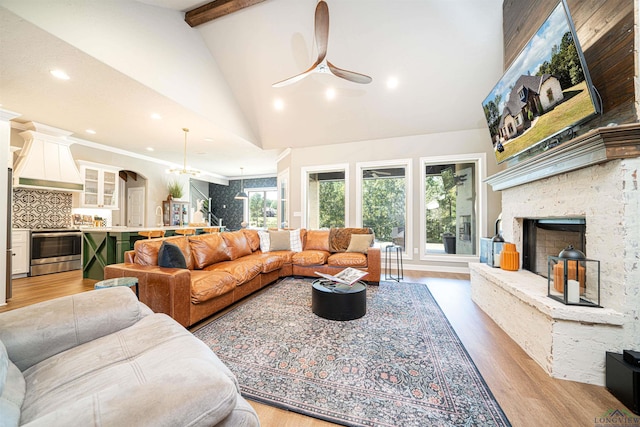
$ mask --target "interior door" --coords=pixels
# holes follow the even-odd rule
[[[131,227],[139,226],[140,227],[144,226],[144,218],[145,206],[144,201],[145,191],[143,187],[128,188],[127,205],[127,225]]]

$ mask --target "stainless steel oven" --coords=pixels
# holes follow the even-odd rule
[[[82,269],[82,232],[78,230],[66,229],[41,229],[41,230],[31,230],[31,250],[30,275],[34,276],[65,271]]]

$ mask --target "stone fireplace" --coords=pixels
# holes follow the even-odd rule
[[[548,273],[547,264],[548,256],[558,256],[561,251],[570,245],[586,254],[585,244],[586,222],[584,218],[524,218],[522,228],[523,232],[522,245],[522,268],[545,277]]]
[[[621,352],[625,349],[640,350],[640,192],[638,176],[640,169],[640,125],[621,125],[614,130],[602,128],[557,148],[543,156],[517,165],[489,178],[488,182],[496,189],[502,190],[502,224],[504,240],[515,243],[522,256],[534,227],[536,241],[544,241],[550,247],[538,250],[533,260],[527,255],[528,270],[512,272],[491,268],[483,264],[470,264],[472,295],[474,301],[553,377],[604,385],[605,351]],[[547,297],[547,279],[538,273],[542,270],[546,274],[546,258],[543,251],[559,252],[572,239],[583,246],[588,258],[600,260],[601,265],[601,308],[569,306]]]

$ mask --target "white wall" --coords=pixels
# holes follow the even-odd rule
[[[292,149],[290,154],[278,162],[278,173],[290,167],[290,215],[289,222],[291,227],[301,227],[301,217],[293,214],[303,211],[301,196],[302,192],[301,181],[301,169],[305,167],[321,166],[348,162],[350,179],[349,198],[350,213],[347,223],[353,227],[357,222],[355,211],[356,201],[356,162],[383,161],[412,158],[413,184],[412,230],[414,246],[419,242],[420,220],[420,165],[419,161],[420,157],[455,155],[470,153],[486,153],[487,161],[487,176],[496,173],[501,169],[495,160],[489,135],[486,129],[472,130],[394,138],[296,149]],[[486,190],[488,211],[486,217],[487,224],[482,225],[480,232],[482,236],[493,236],[493,224],[500,211],[501,201],[499,193],[494,193],[488,185],[482,184]],[[459,271],[466,268],[466,263],[458,263],[444,262],[434,262],[420,261],[417,255],[410,255],[414,258],[405,261],[405,268],[410,265],[420,269],[428,269],[444,271]]]

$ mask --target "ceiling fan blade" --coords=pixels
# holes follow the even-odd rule
[[[351,71],[346,70],[338,68],[328,61],[327,62],[328,67],[332,74],[338,77],[357,83],[363,84],[367,84],[372,82],[372,78],[369,76]]]
[[[310,74],[317,71],[318,66],[322,61],[318,60],[308,69],[302,73],[273,84],[272,83],[272,87],[277,88],[289,85],[297,82],[301,80]]]
[[[328,44],[329,22],[328,4],[324,1],[320,1],[317,5],[315,13],[315,37],[318,54],[318,62],[321,62],[326,57]]]

